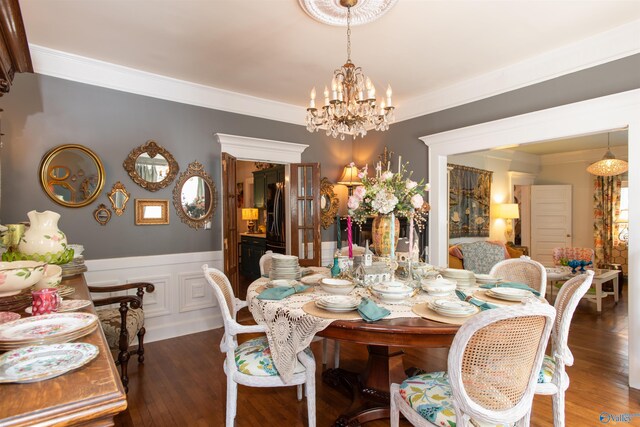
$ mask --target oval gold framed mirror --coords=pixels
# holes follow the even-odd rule
[[[326,229],[335,222],[339,206],[339,200],[334,191],[333,190],[333,184],[325,177],[321,178],[320,199],[320,204],[321,222],[323,229]]]
[[[118,180],[113,186],[111,191],[107,195],[112,204],[112,207],[116,215],[121,216],[126,208],[126,204],[130,197],[130,193],[128,193],[124,185]]]
[[[132,150],[123,164],[123,166],[133,180],[135,182],[143,188],[152,191],[157,191],[170,185],[179,171],[179,166],[172,155],[167,150],[160,146],[154,141],[151,140],[146,143]]]
[[[46,194],[55,202],[63,206],[74,208],[86,206],[96,199],[104,186],[105,176],[104,170],[101,160],[93,151],[81,145],[73,144],[66,144],[54,148],[44,156],[40,166],[40,179],[41,185]],[[82,180],[67,179],[70,176],[84,176]]]
[[[180,220],[193,228],[204,228],[207,221],[211,221],[215,209],[217,205],[217,192],[212,179],[208,173],[204,170],[204,166],[198,162],[194,161],[188,165],[187,170],[179,176],[173,191],[173,203]]]

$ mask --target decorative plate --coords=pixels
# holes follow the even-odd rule
[[[55,377],[80,367],[94,359],[99,353],[98,346],[86,343],[68,343],[62,344],[47,345],[24,347],[8,352],[0,356],[0,383],[25,383],[39,381]]]
[[[495,298],[502,299],[508,301],[520,301],[525,298],[535,296],[531,291],[526,290],[514,288],[500,287],[488,289],[487,294]]]
[[[57,313],[20,319],[0,325],[0,340],[5,342],[36,340],[43,340],[70,333],[90,326],[98,321],[98,317],[90,313]]]
[[[57,311],[58,313],[74,311],[91,305],[91,301],[87,300],[63,300],[60,305]],[[26,313],[31,314],[32,312],[32,307],[27,307],[25,310]]]
[[[1,324],[20,319],[21,315],[20,314],[8,311],[0,311],[0,324]]]

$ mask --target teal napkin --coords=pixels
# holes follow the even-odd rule
[[[482,311],[490,309],[497,308],[497,306],[466,295],[465,293],[459,290],[456,290],[455,292],[459,299],[463,301],[466,301],[480,308]]]
[[[391,313],[388,309],[378,306],[375,302],[368,298],[363,298],[361,302],[358,307],[358,312],[366,322],[374,322],[379,320],[389,315]]]
[[[521,283],[511,282],[503,282],[496,284],[484,284],[480,285],[480,288],[487,289],[491,289],[495,287],[503,287],[519,289],[527,290],[531,292],[538,297],[541,296],[539,292],[525,284]]]
[[[302,292],[310,287],[305,285],[300,284],[292,287],[282,287],[280,286],[269,288],[260,293],[257,298],[261,300],[280,300],[296,293]]]

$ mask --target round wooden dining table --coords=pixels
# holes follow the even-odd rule
[[[441,323],[420,318],[397,318],[371,323],[356,321],[336,320],[325,329],[315,334],[322,337],[366,345],[368,349],[368,358],[366,366],[362,372],[354,373],[339,368],[324,370],[323,381],[334,387],[344,387],[352,393],[353,399],[350,407],[339,416],[333,425],[339,427],[356,426],[369,421],[389,417],[390,383],[401,383],[407,376],[403,362],[403,348],[441,348],[450,346],[459,326]]]

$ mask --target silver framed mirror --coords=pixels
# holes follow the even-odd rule
[[[126,208],[126,204],[130,197],[130,193],[128,193],[124,185],[118,180],[113,186],[111,191],[107,195],[112,205],[113,210],[116,215],[121,216]]]
[[[204,228],[206,223],[212,219],[217,203],[217,193],[214,182],[211,177],[204,169],[203,165],[196,161],[188,165],[187,170],[179,176],[173,191],[173,203],[177,213],[182,222],[193,228]]]
[[[160,146],[154,141],[150,140],[145,144],[134,149],[124,161],[123,166],[133,180],[144,189],[154,192],[166,187],[171,184],[179,171],[179,166],[170,152]]]
[[[104,186],[105,174],[101,160],[93,151],[81,145],[73,144],[66,144],[54,148],[44,156],[40,166],[40,179],[41,185],[46,194],[55,202],[63,206],[74,208],[86,206],[96,199]],[[78,175],[84,178],[78,181]]]

